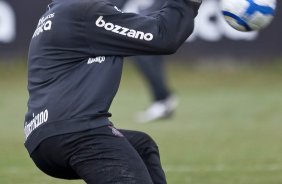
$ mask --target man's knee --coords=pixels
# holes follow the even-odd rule
[[[147,134],[143,132],[137,131],[133,131],[121,130],[121,131],[131,144],[135,149],[142,152],[146,150],[154,151],[158,152],[158,147],[156,143],[153,139],[152,137]]]
[[[144,146],[153,147],[157,149],[158,149],[158,147],[156,143],[151,136],[143,132],[139,132],[140,138],[140,144],[143,144]]]

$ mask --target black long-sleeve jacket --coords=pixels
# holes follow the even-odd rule
[[[67,133],[76,132],[111,124],[108,119],[111,115],[108,111],[119,85],[122,71],[123,57],[132,55],[167,54],[174,53],[192,32],[196,13],[190,5],[189,0],[169,0],[161,10],[147,16],[130,13],[123,13],[113,4],[106,0],[55,0],[48,6],[47,10],[41,18],[31,40],[28,58],[28,88],[29,92],[28,109],[25,118],[24,128],[26,138],[25,145],[31,154],[41,141],[48,137]]]

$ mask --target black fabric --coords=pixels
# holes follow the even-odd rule
[[[141,132],[129,130],[120,130],[121,132],[135,149],[141,157],[145,164],[153,181],[154,184],[162,184],[166,183],[165,173],[164,172],[161,166],[160,156],[157,144],[154,141],[148,134]]]
[[[31,136],[37,138],[30,139],[29,142],[26,142],[25,145],[30,155],[32,153],[35,148],[36,150],[36,148],[40,142],[49,137],[64,134],[71,132],[78,132],[101,127],[107,125],[112,125],[112,124],[107,117],[101,117],[97,118],[83,118],[68,120],[60,121],[48,122],[44,124],[40,128],[33,132]]]
[[[31,155],[31,156],[35,163],[42,171],[51,176],[64,179],[82,179],[88,184],[148,184],[152,183],[157,184],[166,184],[165,176],[161,166],[158,148],[154,141],[146,134],[141,132],[124,130],[118,130],[111,126],[102,127],[86,131],[55,136],[44,140],[40,145]]]
[[[28,110],[26,114],[24,126],[26,137],[25,144],[30,154],[41,141],[51,136],[80,131],[102,126],[106,118],[112,116],[108,111],[119,86],[123,62],[123,56],[136,55],[145,55],[168,54],[175,52],[186,39],[192,33],[196,11],[188,0],[171,0],[166,3],[161,10],[145,16],[131,13],[122,13],[113,4],[106,0],[54,0],[49,6],[39,22],[30,44],[28,59],[28,87],[29,93]],[[91,121],[102,117],[103,121]],[[77,121],[69,127],[67,123]],[[64,126],[59,125],[64,122]],[[98,125],[91,124],[96,122]],[[86,121],[88,123],[80,123]]]

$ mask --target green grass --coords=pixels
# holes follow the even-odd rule
[[[162,162],[167,174],[168,184],[282,184],[282,178],[282,78],[282,65],[254,67],[243,66],[227,69],[216,67],[212,69],[201,69],[187,65],[169,65],[169,80],[180,100],[180,104],[174,117],[170,119],[149,124],[135,124],[133,118],[135,113],[145,108],[150,102],[148,91],[136,70],[133,66],[126,63],[122,81],[120,89],[113,103],[111,110],[113,116],[112,120],[117,127],[144,131],[149,133],[159,144]],[[0,64],[0,143],[1,147],[0,156],[0,184],[82,184],[82,181],[67,181],[54,179],[43,174],[33,164],[23,146],[23,122],[27,99],[25,66],[17,64]]]

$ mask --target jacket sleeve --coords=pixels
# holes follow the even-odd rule
[[[109,2],[105,1],[95,1],[86,5],[85,11],[86,31],[86,38],[93,55],[117,55],[121,56],[142,55],[147,55],[170,54],[174,53],[193,31],[195,14],[197,14],[189,3],[189,0],[168,0],[168,2],[164,5],[162,9],[146,16],[132,13],[122,13],[119,9]]]

